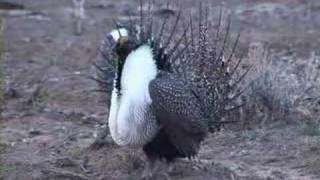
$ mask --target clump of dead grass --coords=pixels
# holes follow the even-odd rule
[[[320,88],[319,70],[320,66],[320,56],[317,56],[313,51],[308,58],[302,58],[287,52],[278,52],[278,53],[267,51],[267,47],[260,43],[254,43],[250,45],[246,63],[253,64],[254,69],[248,77],[246,81],[249,86],[248,90],[244,97],[246,104],[241,110],[242,113],[241,118],[244,123],[249,126],[256,125],[263,127],[264,125],[278,121],[282,121],[286,123],[302,123],[301,126],[305,131],[310,132],[305,134],[320,134],[319,124],[320,96],[319,88]]]

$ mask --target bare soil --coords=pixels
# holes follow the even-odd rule
[[[121,0],[113,1],[91,0],[86,3],[86,15],[84,31],[80,37],[73,34],[72,0],[61,0],[57,1],[11,0],[11,2],[22,4],[26,9],[19,13],[5,14],[5,50],[4,61],[6,86],[5,95],[6,100],[1,132],[2,146],[6,146],[6,151],[3,155],[3,178],[10,180],[53,179],[71,179],[75,180],[90,179],[138,179],[144,166],[142,159],[130,157],[128,151],[115,145],[108,145],[98,148],[92,146],[96,123],[105,121],[108,109],[99,95],[90,91],[96,87],[95,82],[85,77],[95,72],[91,64],[97,57],[97,50],[104,33],[110,31],[113,17],[125,17],[126,12],[138,9],[138,2]],[[285,125],[280,123],[245,131],[224,130],[207,138],[199,154],[198,160],[189,161],[183,160],[176,162],[174,170],[170,175],[172,179],[246,180],[313,180],[320,179],[320,143],[319,136],[310,136],[303,133],[301,127],[294,125]],[[222,5],[234,15],[234,29],[243,29],[242,41],[245,46],[252,42],[264,42],[276,51],[293,52],[301,56],[307,56],[313,51],[319,53],[320,35],[320,2],[316,0],[285,0],[281,1],[271,0],[258,1],[252,0],[229,0]],[[199,5],[191,0],[180,1],[185,11],[194,9]],[[214,5],[220,5],[220,1],[210,1]],[[154,179],[164,179],[159,175]]]

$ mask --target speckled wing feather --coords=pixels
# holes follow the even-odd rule
[[[203,111],[201,102],[197,94],[193,91],[191,86],[182,81],[177,77],[170,73],[164,72],[160,72],[156,79],[155,79],[150,82],[149,89],[153,107],[158,121],[160,125],[166,132],[177,149],[189,157],[194,156],[198,150],[201,142],[204,138],[208,129],[208,124]]]

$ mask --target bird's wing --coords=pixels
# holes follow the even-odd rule
[[[199,145],[206,135],[208,127],[207,121],[204,117],[199,97],[192,89],[190,85],[188,85],[175,76],[170,73],[160,72],[156,79],[152,80],[149,85],[149,90],[152,101],[152,107],[153,107],[160,125],[164,130],[178,150],[189,157],[195,155],[199,149]]]

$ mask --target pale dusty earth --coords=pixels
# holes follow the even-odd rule
[[[93,146],[96,123],[105,121],[108,110],[97,93],[90,91],[96,87],[95,82],[85,77],[95,72],[91,64],[97,57],[97,49],[104,34],[110,30],[113,18],[126,16],[126,12],[138,9],[138,1],[112,0],[108,1],[88,0],[86,4],[86,15],[84,31],[80,37],[73,34],[72,0],[8,0],[25,6],[25,10],[16,11],[10,15],[4,12],[6,22],[4,31],[5,45],[4,66],[6,78],[5,107],[2,117],[1,144],[6,147],[1,166],[4,179],[13,180],[50,179],[71,180],[99,179],[103,180],[138,179],[144,167],[142,159],[127,156],[129,151],[114,145],[106,145],[99,148]],[[295,125],[285,125],[277,123],[245,131],[233,131],[226,129],[214,135],[209,136],[203,145],[198,157],[199,161],[179,161],[170,175],[171,179],[253,180],[313,180],[320,179],[320,143],[319,136],[309,136],[301,133],[301,128]],[[320,37],[320,0],[230,0],[223,3],[224,7],[234,15],[234,30],[243,29],[242,43],[246,45],[250,42],[259,42],[268,43],[270,47],[277,51],[296,52],[301,56],[306,56],[312,51],[319,53]],[[198,3],[190,0],[186,0],[181,3],[185,11],[196,10]],[[220,6],[221,1],[211,0],[211,4]],[[154,179],[164,179],[159,175]]]

